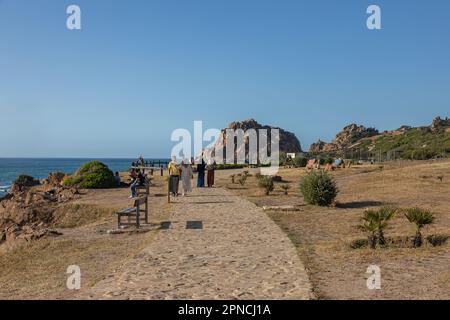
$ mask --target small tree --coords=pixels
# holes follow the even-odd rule
[[[420,247],[423,242],[421,231],[424,226],[428,225],[433,223],[435,218],[432,212],[428,210],[416,207],[414,208],[406,209],[405,215],[409,222],[415,224],[416,228],[416,233],[414,237],[412,242],[414,247]]]
[[[306,203],[314,205],[324,206],[328,206],[332,204],[334,200],[337,195],[338,191],[335,181],[329,174],[322,170],[313,171],[304,177],[300,182],[300,190],[304,197]]]
[[[285,195],[288,195],[288,190],[291,188],[290,185],[286,184],[282,184],[281,186],[280,184],[280,187],[283,191]]]
[[[268,195],[274,190],[274,183],[272,177],[268,176],[261,176],[258,182],[259,187],[265,189],[265,194]]]

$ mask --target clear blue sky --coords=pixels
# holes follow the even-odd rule
[[[450,0],[398,0],[394,1],[334,0],[295,1],[279,0],[141,0],[120,1],[88,0],[0,0],[0,157],[134,157],[142,153],[147,156],[160,157],[168,155],[174,143],[170,141],[170,133],[177,128],[192,128],[194,120],[203,120],[205,127],[221,128],[231,121],[253,118],[265,124],[277,125],[295,133],[306,150],[315,139],[329,140],[346,124],[354,122],[384,130],[396,128],[403,124],[416,125],[429,124],[435,115],[450,116]],[[77,3],[82,9],[82,31],[66,30],[66,6]],[[382,31],[369,31],[366,27],[366,9],[369,4],[378,4],[382,10]]]

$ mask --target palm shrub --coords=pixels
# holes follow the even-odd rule
[[[416,233],[414,237],[412,242],[413,246],[417,248],[421,246],[423,242],[421,231],[424,226],[428,225],[433,223],[435,218],[433,214],[430,210],[429,210],[416,207],[412,208],[406,209],[405,216],[410,223],[414,223],[416,227]]]
[[[334,200],[337,195],[338,191],[335,180],[327,173],[323,170],[315,170],[310,173],[301,179],[300,184],[300,190],[304,197],[305,202],[309,204],[323,206],[328,206],[332,204]]]
[[[372,216],[373,213],[367,210],[364,214],[363,219],[362,217],[363,223],[358,227],[362,230],[368,233],[368,241],[370,248],[374,249],[376,248],[377,240],[377,235],[378,227],[375,220]]]
[[[384,231],[388,225],[388,221],[393,218],[397,210],[395,207],[389,206],[384,206],[377,210],[370,209],[365,211],[362,219],[364,223],[359,227],[364,231],[371,233],[368,238],[371,248],[375,248],[376,243],[383,246],[387,244],[384,236]]]
[[[280,187],[283,191],[285,195],[288,195],[288,190],[291,188],[290,185],[286,184],[282,184],[281,186],[280,184]]]
[[[265,189],[265,194],[268,195],[274,190],[274,185],[273,178],[269,176],[261,176],[258,182],[259,187]]]

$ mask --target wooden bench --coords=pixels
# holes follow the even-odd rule
[[[126,208],[121,210],[117,212],[118,218],[118,229],[122,226],[131,225],[135,225],[138,229],[140,226],[140,218],[141,212],[145,212],[145,223],[148,224],[148,196],[142,196],[135,199],[133,207]],[[124,216],[128,217],[128,222],[122,222],[121,219]],[[131,217],[135,217],[135,222],[131,222]],[[143,210],[142,206],[145,206]]]
[[[149,195],[150,182],[149,181],[145,181],[147,182],[142,186],[139,186],[139,184],[136,188],[136,195],[139,196],[144,195],[148,197]]]

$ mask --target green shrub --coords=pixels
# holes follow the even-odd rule
[[[293,159],[293,163],[295,167],[306,167],[308,160],[306,157],[302,157],[298,156]]]
[[[81,166],[75,173],[75,174],[66,179],[63,183],[66,186],[76,186],[80,188],[89,189],[112,188],[116,187],[116,185],[113,172],[104,164],[98,161],[91,161]]]
[[[300,190],[304,197],[305,202],[309,204],[323,206],[328,206],[332,204],[334,200],[337,195],[338,191],[336,184],[333,178],[324,171],[322,170],[316,170],[318,171],[313,171],[306,176],[301,179],[300,184]]]
[[[324,160],[324,164],[332,164],[334,162],[334,158],[330,156],[327,156]]]
[[[273,178],[269,176],[262,176],[259,178],[258,185],[259,187],[265,189],[265,194],[268,195],[274,190],[274,185]]]
[[[427,237],[427,241],[434,247],[441,246],[445,244],[450,237],[446,235],[430,235]]]

